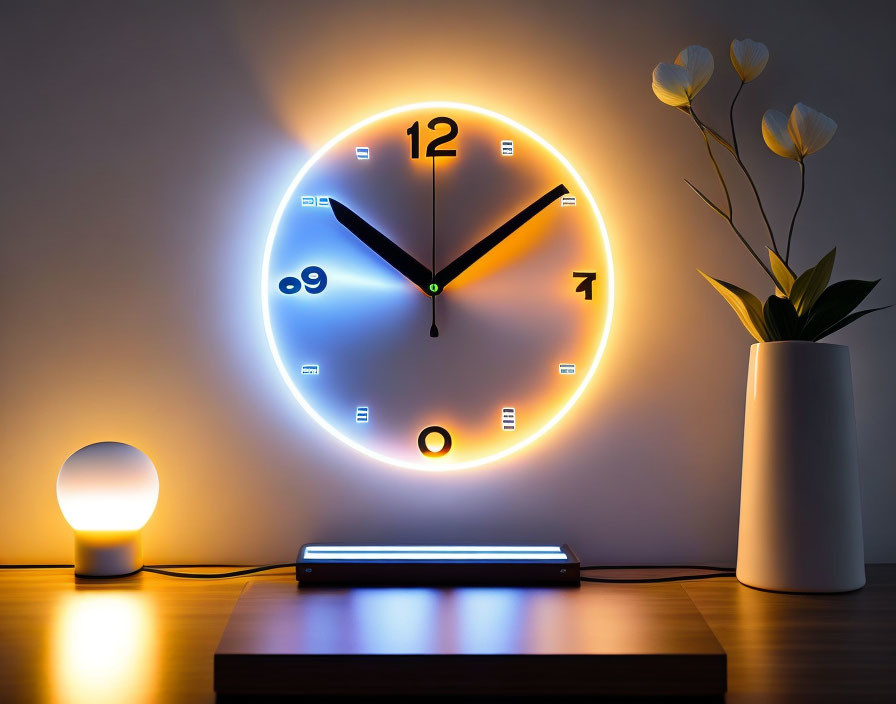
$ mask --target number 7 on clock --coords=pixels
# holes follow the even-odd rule
[[[597,276],[596,272],[582,272],[574,271],[571,275],[575,278],[580,278],[584,279],[578,284],[574,292],[583,292],[585,300],[593,300],[593,285],[596,280]]]

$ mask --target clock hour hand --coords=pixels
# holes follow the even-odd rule
[[[341,224],[384,260],[422,290],[425,294],[430,295],[429,286],[433,278],[431,270],[426,267],[347,207],[330,196],[329,203],[337,221]]]
[[[435,282],[441,292],[448,284],[501,242],[562,195],[570,193],[564,185],[560,184],[536,200],[458,257],[435,275]]]

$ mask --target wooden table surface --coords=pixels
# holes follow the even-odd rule
[[[367,697],[371,695],[416,697],[449,696],[579,697],[680,695],[719,698],[726,690],[726,653],[680,584],[602,584],[601,588],[476,586],[424,587],[312,587],[263,582],[250,584],[242,593],[215,654],[215,687],[219,695],[287,694],[313,696]]]
[[[184,580],[144,573],[117,580],[75,580],[70,569],[7,570],[0,571],[0,702],[83,702],[92,704],[168,702],[214,702],[212,657],[234,604],[248,580],[290,582],[295,578],[289,569],[262,576],[222,580]],[[862,591],[841,595],[790,595],[762,592],[744,587],[731,577],[681,584],[695,604],[728,654],[728,702],[879,702],[896,700],[896,565],[869,565],[867,586]],[[617,573],[612,576],[648,576],[646,571]],[[601,589],[601,584],[584,584],[581,589]],[[655,569],[650,576],[669,574]]]

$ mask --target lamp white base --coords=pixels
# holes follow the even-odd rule
[[[139,531],[75,531],[75,575],[86,577],[107,577],[128,575],[139,571],[143,566],[142,543]]]

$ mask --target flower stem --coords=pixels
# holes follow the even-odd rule
[[[730,218],[723,215],[731,228],[749,252],[770,278],[775,286],[780,289],[780,285],[767,265],[762,260],[743,236]]]
[[[742,80],[738,89],[732,101],[729,111],[729,119],[735,156],[739,159],[739,151],[734,123],[734,108],[738,98],[745,84],[746,83]]]
[[[709,156],[725,194],[728,209],[727,213],[716,206],[698,191],[698,195],[702,198],[722,217],[726,220],[730,227],[745,247],[770,278],[776,287],[780,286],[770,269],[761,259],[736,226],[733,220],[732,204],[726,183],[719,167],[712,153],[707,129],[692,109],[688,111],[700,130],[705,142]],[[735,157],[749,179],[749,175],[737,156]],[[757,200],[759,199],[757,192],[756,194]],[[760,201],[760,209],[763,207]]]
[[[716,160],[712,152],[708,134],[706,128],[693,111],[691,110],[691,115],[700,130],[704,140],[709,158],[712,164],[724,192],[727,206],[727,216],[730,221],[733,217],[732,203],[727,185]]]
[[[773,231],[768,219],[757,188],[749,172],[739,156],[736,155],[735,158],[742,171],[746,177],[750,185],[755,197],[765,224],[767,229],[774,252],[779,255],[779,252]]]
[[[773,231],[766,213],[757,188],[753,179],[746,166],[741,159],[737,150],[736,146],[724,144],[731,153],[750,185],[769,235],[773,250],[776,254],[780,254]],[[698,123],[702,130],[706,129],[691,107],[690,112],[692,116]],[[717,133],[713,133],[714,139],[723,140]],[[733,127],[733,118],[732,121],[732,135],[734,138]]]
[[[784,261],[785,265],[789,263],[789,259],[791,246],[791,241],[795,222],[803,200],[805,185],[805,169],[803,160],[801,158],[799,161],[801,180],[801,186],[799,198],[792,218],[788,234],[786,251]]]
[[[741,242],[761,267],[772,280],[777,288],[781,288],[781,286],[774,276],[769,267],[764,263],[744,237],[729,216],[718,206],[710,200],[686,179],[684,180],[704,202],[716,213],[725,220]]]

